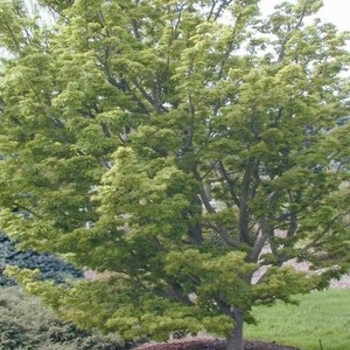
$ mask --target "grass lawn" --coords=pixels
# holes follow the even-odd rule
[[[259,322],[257,326],[245,326],[245,338],[272,341],[286,345],[293,345],[305,350],[350,350],[350,289],[340,289],[338,290],[330,290],[319,292],[313,292],[308,295],[300,297],[300,304],[297,306],[279,303],[271,307],[259,307],[254,310],[254,314]],[[322,348],[320,345],[321,340]]]

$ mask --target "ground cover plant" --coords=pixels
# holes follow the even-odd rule
[[[265,307],[260,307],[254,310],[256,317],[262,321],[258,326],[246,326],[245,336],[250,339],[260,339],[268,341],[275,341],[279,343],[293,345],[305,350],[348,350],[350,346],[350,335],[348,331],[350,324],[350,302],[349,304],[350,293],[350,289],[341,289],[339,290],[330,290],[318,292],[313,292],[310,294],[299,298],[300,304],[296,306],[279,303],[271,308]]]
[[[86,330],[96,328],[106,332],[117,332],[125,340],[141,336],[158,340],[167,339],[170,332],[206,332],[226,337],[227,350],[243,350],[243,323],[254,323],[252,308],[257,305],[293,301],[293,296],[326,287],[331,278],[341,275],[349,269],[349,222],[350,202],[349,175],[350,123],[343,122],[349,115],[349,82],[345,75],[350,59],[346,46],[349,35],[338,31],[335,26],[316,18],[322,2],[318,0],[303,0],[282,3],[267,17],[260,16],[258,0],[32,0],[2,0],[0,6],[0,135],[0,229],[27,249],[56,254],[82,268],[88,268],[107,277],[92,281],[79,280],[61,284],[43,280],[32,272],[16,268],[6,269],[31,293],[42,297],[60,316]],[[292,259],[308,264],[317,274],[299,271],[286,264]]]

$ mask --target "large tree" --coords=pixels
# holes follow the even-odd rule
[[[334,25],[323,23],[314,16],[323,3],[316,0],[299,0],[296,4],[284,3],[265,19],[259,15],[259,0],[121,0],[40,1],[41,8],[26,11],[21,1],[3,0],[0,6],[0,40],[3,50],[0,90],[1,104],[0,143],[0,188],[1,228],[24,246],[60,255],[80,266],[106,274],[92,282],[84,281],[63,285],[33,280],[28,272],[15,271],[30,292],[43,296],[61,316],[85,327],[118,332],[127,339],[140,335],[163,340],[173,331],[196,332],[203,330],[226,337],[228,350],[242,350],[243,321],[253,322],[250,312],[254,305],[272,304],[277,300],[292,302],[294,295],[326,286],[329,280],[345,272],[349,258],[349,211],[348,166],[350,145],[348,124],[336,128],[336,120],[348,115],[348,85],[344,74],[350,57],[345,48],[347,34],[338,32]],[[291,261],[306,261],[316,273],[299,273],[287,264]]]

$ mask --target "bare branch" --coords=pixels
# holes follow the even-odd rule
[[[262,249],[265,245],[269,236],[269,233],[267,229],[260,226],[258,229],[258,233],[259,231],[260,233],[255,241],[253,248],[250,253],[248,259],[249,262],[257,262],[262,250]]]
[[[224,165],[222,161],[219,161],[218,164],[218,168],[222,176],[226,182],[229,188],[229,191],[232,199],[238,208],[240,205],[239,198],[238,198],[235,187],[236,187],[236,185],[233,179],[231,178],[230,177],[226,170]]]
[[[194,177],[195,175],[196,180],[200,182],[200,196],[203,204],[208,213],[212,214],[216,213],[216,210],[211,205],[206,192],[202,183],[202,179],[196,167],[194,167],[193,171]]]

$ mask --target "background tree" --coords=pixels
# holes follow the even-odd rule
[[[332,25],[313,19],[322,2],[300,0],[294,5],[284,2],[267,18],[260,17],[257,0],[149,1],[127,0],[122,1],[82,0],[61,2],[42,0],[43,12],[26,16],[20,1],[2,2],[0,12],[9,24],[1,27],[1,43],[9,54],[3,64],[1,86],[1,133],[0,152],[4,157],[0,164],[0,183],[1,227],[24,246],[61,255],[79,266],[109,273],[109,277],[92,282],[84,281],[63,285],[39,281],[34,283],[32,273],[11,269],[33,294],[41,295],[61,316],[86,328],[96,327],[108,331],[118,331],[125,339],[143,335],[157,339],[167,338],[171,331],[197,332],[201,330],[226,336],[228,350],[242,350],[243,321],[254,322],[249,312],[255,304],[273,304],[277,299],[292,303],[293,295],[324,287],[332,277],[338,277],[346,271],[348,260],[348,222],[349,200],[346,169],[349,149],[347,124],[333,131],[337,119],[348,114],[348,85],[343,73],[350,58],[344,47],[347,37]],[[323,269],[316,275],[298,272],[284,264],[292,259],[309,262],[311,269]],[[40,23],[40,13],[54,13],[55,23]]]

